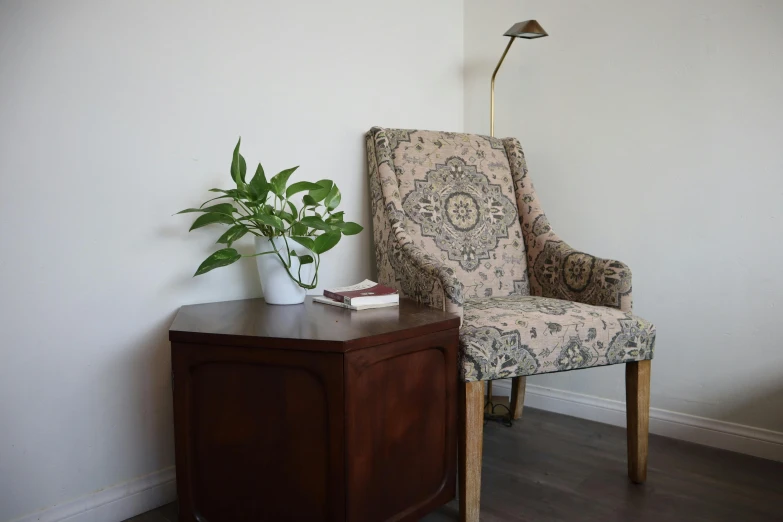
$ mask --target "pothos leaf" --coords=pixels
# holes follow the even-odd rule
[[[294,222],[291,227],[290,232],[292,236],[302,236],[302,235],[307,233],[307,226],[299,222]]]
[[[246,170],[246,162],[239,152],[241,141],[241,137],[240,137],[235,148],[232,156],[231,173],[232,178],[238,186],[244,183]]]
[[[224,214],[231,216],[236,210],[231,203],[222,203],[203,208],[192,208],[181,211],[176,214],[179,214],[195,212],[202,212],[206,213],[210,212]]]
[[[267,225],[279,230],[284,230],[284,225],[281,219],[275,216],[270,215],[268,214],[261,213],[253,215],[253,218]]]
[[[310,250],[313,250],[314,246],[314,241],[312,238],[304,236],[292,236],[289,238]]]
[[[269,188],[262,165],[259,163],[255,173],[249,184],[250,188],[258,199],[265,199],[265,194],[268,192]],[[264,197],[262,198],[262,194]]]
[[[236,241],[245,235],[248,231],[247,227],[241,224],[237,224],[228,229],[217,241],[218,244],[225,244],[229,247]]]
[[[327,223],[334,224],[339,223],[343,221],[344,213],[345,212],[342,211],[331,214],[326,220]]]
[[[315,239],[312,251],[317,254],[321,254],[329,250],[335,246],[339,241],[341,237],[340,232],[328,232],[319,236]]]
[[[235,220],[229,215],[218,213],[214,213],[210,212],[198,217],[191,226],[189,230],[191,231],[208,225],[218,223],[229,224],[233,224]]]
[[[243,185],[245,183],[247,167],[245,158],[240,154],[239,157],[239,172],[240,178]],[[240,186],[242,185],[237,184]]]
[[[291,185],[285,190],[286,198],[290,198],[294,194],[307,190],[316,190],[321,188],[319,184],[305,181],[301,181],[303,182],[298,182]]]
[[[331,227],[327,224],[318,216],[306,216],[299,221],[304,225],[310,228],[327,231],[331,230]]]
[[[211,192],[216,192],[225,194],[230,196],[235,197],[239,195],[238,191],[235,189],[230,189],[226,190],[217,188],[213,188],[208,190]]]
[[[360,233],[363,229],[363,227],[356,223],[352,222],[342,222],[335,225],[341,230],[344,235],[354,235]]]
[[[316,182],[321,188],[309,191],[309,195],[315,202],[319,202],[325,199],[331,190],[334,184],[331,180],[323,179]]]
[[[201,275],[214,269],[232,264],[243,257],[233,248],[225,248],[215,252],[206,259],[198,268],[193,277]]]
[[[341,200],[341,194],[337,186],[333,185],[329,193],[324,200],[324,205],[330,210],[335,209],[339,204]]]
[[[289,178],[298,167],[298,166],[292,168],[286,169],[280,172],[271,178],[269,182],[272,188],[272,190],[277,196],[283,197],[285,190],[286,185]]]

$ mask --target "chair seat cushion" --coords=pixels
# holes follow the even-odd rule
[[[612,308],[548,298],[528,296],[501,297],[469,299],[465,301],[460,340],[464,377],[466,381],[488,380],[554,372],[652,359],[655,339],[655,326],[637,316]]]

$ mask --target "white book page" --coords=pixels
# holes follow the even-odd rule
[[[361,290],[367,289],[373,287],[377,285],[377,283],[373,281],[365,279],[365,280],[361,282],[354,285],[342,287],[331,289],[326,290],[337,293],[341,292],[345,292]]]

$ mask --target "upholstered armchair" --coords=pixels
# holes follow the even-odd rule
[[[481,135],[381,128],[371,128],[366,137],[375,249],[379,283],[396,287],[402,295],[462,316],[460,339],[462,382],[460,397],[460,519],[478,521],[483,427],[484,382],[512,377],[511,411],[514,418],[521,417],[525,376],[625,363],[628,431],[628,470],[630,479],[640,484],[646,479],[650,367],[655,341],[655,326],[631,313],[631,271],[624,263],[592,256],[573,249],[553,232],[535,193],[520,144],[515,138],[499,139]]]

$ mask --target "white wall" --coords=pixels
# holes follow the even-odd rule
[[[597,255],[623,260],[633,268],[635,312],[655,322],[659,333],[652,373],[652,407],[783,432],[783,346],[779,327],[783,301],[783,41],[783,1],[598,0],[591,2],[524,0],[465,1],[465,131],[488,133],[489,77],[507,41],[501,36],[514,22],[536,18],[551,35],[545,39],[515,42],[497,79],[496,136],[518,136],[525,149],[530,172],[554,229],[575,247]],[[528,383],[612,399],[623,399],[623,367],[606,368],[531,378]]]
[[[300,164],[296,179],[335,178],[342,190],[347,217],[369,226],[363,133],[374,125],[462,129],[463,2],[399,0],[393,4],[357,0],[294,2],[10,1],[0,3],[0,272],[0,520],[4,521],[174,464],[167,331],[176,309],[183,304],[258,296],[260,289],[250,261],[194,279],[189,276],[212,249],[217,229],[186,232],[192,217],[172,216],[175,211],[201,202],[210,186],[229,186],[228,167],[233,146],[240,133],[249,165],[262,160],[268,172]],[[371,274],[371,233],[350,237],[324,258],[322,284],[350,283]]]

